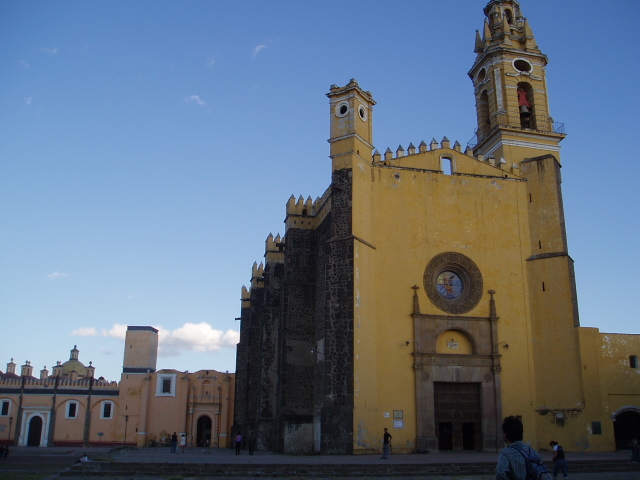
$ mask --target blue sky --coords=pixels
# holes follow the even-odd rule
[[[374,142],[378,150],[447,137],[466,146],[476,127],[472,83],[466,74],[474,60],[475,30],[483,27],[485,0],[361,1],[1,1],[0,5],[0,318],[2,325],[0,369],[13,357],[19,366],[29,359],[36,371],[67,359],[77,343],[83,363],[93,362],[98,376],[120,379],[124,325],[151,325],[162,328],[158,368],[234,370],[241,286],[249,284],[252,263],[262,261],[267,234],[284,233],[285,203],[291,195],[320,196],[330,183],[328,90],[331,84],[345,85],[353,77],[375,97]],[[581,323],[608,332],[640,333],[635,300],[639,288],[638,218],[640,165],[637,144],[640,102],[633,86],[639,75],[640,1],[621,0],[612,7],[576,0],[521,0],[521,8],[550,63],[547,72],[551,114],[568,132],[561,149],[564,200],[570,253],[575,262]]]

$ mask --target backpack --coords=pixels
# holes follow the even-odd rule
[[[565,459],[565,455],[563,447],[559,445],[557,445],[557,455],[556,457],[558,460]]]
[[[547,469],[543,462],[537,459],[526,453],[519,448],[513,445],[509,447],[514,449],[520,453],[525,459],[526,464],[527,480],[553,480],[552,476]]]

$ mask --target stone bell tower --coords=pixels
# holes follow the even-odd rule
[[[556,124],[550,115],[546,78],[547,57],[540,51],[528,21],[522,14],[518,0],[491,0],[484,9],[485,20],[482,34],[477,30],[474,50],[477,55],[473,66],[468,73],[474,84],[477,118],[477,141],[473,153],[519,162],[523,158],[539,155],[541,150],[551,154],[559,152],[559,142],[565,137],[562,125]]]
[[[528,324],[534,375],[534,406],[554,412],[573,404],[578,412],[584,408],[581,378],[580,354],[577,340],[579,321],[573,261],[568,252],[561,185],[560,142],[565,138],[564,125],[554,122],[550,112],[546,75],[547,59],[538,46],[528,21],[523,15],[518,0],[490,0],[484,9],[485,19],[482,35],[477,30],[474,50],[477,55],[469,74],[474,86],[477,116],[477,141],[473,147],[474,155],[482,154],[487,158],[495,157],[496,163],[510,165],[525,182],[523,212],[528,231],[528,245],[523,251],[523,261],[527,274],[526,286],[529,306]],[[552,388],[544,375],[550,371],[556,371],[555,364],[562,357],[563,370],[554,375],[554,385],[565,385],[564,389]],[[546,425],[542,421],[535,427],[543,432]]]

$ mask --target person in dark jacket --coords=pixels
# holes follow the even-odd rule
[[[561,470],[563,474],[564,479],[568,479],[568,466],[565,455],[563,447],[559,445],[557,441],[551,441],[549,444],[551,448],[552,446],[554,467],[552,476],[555,480],[559,471]]]

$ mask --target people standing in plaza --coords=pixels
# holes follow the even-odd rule
[[[527,456],[536,462],[542,463],[540,458],[537,452],[523,442],[523,426],[520,420],[514,416],[510,416],[505,418],[502,425],[503,439],[507,446],[500,453],[495,476],[496,480],[527,480]]]
[[[181,451],[181,453],[185,453],[186,444],[187,442],[187,438],[185,434],[182,434],[180,441]]]
[[[176,432],[174,432],[171,437],[171,448],[170,453],[177,453],[177,451],[178,437]]]
[[[568,479],[568,467],[563,447],[559,445],[557,441],[552,441],[548,444],[552,447],[553,455],[553,461],[554,465],[552,477],[555,479],[559,471],[562,471],[564,479]]]
[[[238,433],[235,438],[235,453],[236,455],[240,455],[241,448],[242,444],[242,435],[239,433]]]
[[[388,459],[390,452],[390,447],[392,436],[393,435],[389,434],[387,428],[384,428],[383,443],[383,455],[380,459]]]

